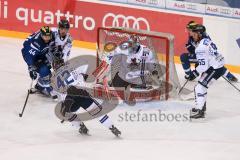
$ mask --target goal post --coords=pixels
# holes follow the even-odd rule
[[[104,54],[108,54],[106,51],[106,45],[111,43],[115,46],[119,46],[123,41],[128,41],[131,35],[136,35],[139,39],[139,43],[145,46],[151,50],[155,58],[158,62],[160,66],[159,71],[160,74],[159,81],[163,83],[161,92],[165,94],[159,99],[164,99],[173,98],[177,97],[177,91],[180,87],[180,85],[175,66],[174,61],[174,36],[169,33],[164,33],[151,31],[131,29],[129,28],[119,28],[99,27],[97,31],[97,67],[101,61]],[[111,68],[113,73],[118,71],[121,66],[115,66]],[[110,77],[110,79],[112,78],[114,77]]]

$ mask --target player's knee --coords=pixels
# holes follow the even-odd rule
[[[82,108],[86,110],[86,109],[90,107],[93,103],[94,102],[92,98],[89,98],[81,97],[81,103],[80,104]]]
[[[94,101],[93,100],[93,99],[89,97],[85,97],[81,95],[77,95],[76,94],[72,95],[67,95],[67,97],[66,98],[70,100],[68,102],[70,103],[71,101],[71,105],[70,110],[71,112],[75,112],[77,110],[81,107],[86,110],[86,109],[92,105]]]
[[[203,94],[207,92],[207,87],[200,83],[198,83],[195,87],[195,92],[198,93]]]
[[[180,55],[180,59],[182,63],[186,63],[188,61],[188,57],[187,53],[184,53]]]
[[[51,72],[48,66],[46,65],[41,65],[38,70],[40,77],[45,77],[50,75],[51,73]]]

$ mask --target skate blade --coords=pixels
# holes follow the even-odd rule
[[[91,134],[87,133],[78,133],[82,136],[91,136]]]
[[[123,139],[121,136],[121,135],[116,136],[116,134],[114,138],[114,139],[118,139],[119,140]]]
[[[208,118],[207,120],[206,116],[205,114],[205,118],[200,118],[194,119],[196,118],[190,118],[190,122],[193,123],[207,123],[208,122]]]

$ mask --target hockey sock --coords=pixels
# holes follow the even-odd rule
[[[107,116],[109,115],[103,115],[105,116],[101,116],[99,119],[100,123],[104,125],[102,126],[108,127],[106,128],[110,128],[113,124],[109,117]]]
[[[79,128],[79,127],[82,122],[80,121],[71,121],[71,125],[77,128]]]
[[[204,105],[206,101],[207,95],[207,88],[203,86],[199,83],[198,83],[194,90],[195,94],[196,108],[201,110]]]

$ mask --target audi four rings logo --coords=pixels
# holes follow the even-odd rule
[[[103,27],[107,27],[106,24],[110,22],[111,23],[111,27],[124,27],[136,29],[143,29],[143,26],[141,25],[145,25],[145,26],[148,31],[150,31],[150,26],[148,22],[145,18],[142,17],[136,18],[132,16],[125,16],[121,14],[116,15],[112,13],[109,13],[105,15],[103,19],[102,24]],[[122,22],[120,25],[121,20]]]

